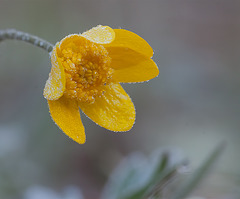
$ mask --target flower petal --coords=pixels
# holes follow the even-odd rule
[[[65,76],[64,69],[57,55],[57,49],[58,43],[54,48],[51,54],[51,62],[52,66],[51,71],[49,75],[49,77],[45,85],[44,92],[43,94],[46,99],[51,100],[56,100],[60,98],[62,96],[65,89]]]
[[[107,51],[108,49],[109,55],[112,59],[111,64],[111,66],[114,70],[113,75],[113,79],[117,82],[127,83],[136,82],[141,82],[149,80],[157,76],[158,76],[159,72],[158,68],[154,61],[151,59],[133,50],[122,47],[106,47]]]
[[[74,48],[74,45],[78,44],[78,46],[83,38],[81,35],[77,34],[71,34],[67,36],[62,39],[59,44],[59,48],[57,50],[59,51],[57,51],[60,55],[61,53],[61,49],[67,49],[68,47],[70,48]]]
[[[96,123],[101,126],[107,129],[114,131],[127,131],[131,129],[135,121],[135,109],[130,97],[128,95],[121,86],[120,84],[116,84],[112,83],[106,87],[104,95],[96,99],[96,101],[92,104],[83,103],[79,102],[79,105],[82,111]]]
[[[106,45],[107,48],[107,46],[116,47],[121,47],[128,48],[145,55],[146,56],[150,58],[153,56],[153,50],[149,44],[142,38],[136,34],[130,31],[122,29],[114,29],[115,34],[115,38],[114,41],[109,44]]]
[[[115,38],[115,33],[113,29],[108,26],[103,26],[99,25],[81,34],[81,36],[82,36],[91,41],[100,44],[107,44],[112,42]]]
[[[48,101],[49,108],[52,118],[62,131],[72,139],[78,143],[81,144],[85,143],[86,140],[85,135],[84,127],[82,123],[77,102],[77,101],[67,98],[63,95],[61,98],[55,101],[49,100]]]

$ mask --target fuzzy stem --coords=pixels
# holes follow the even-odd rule
[[[19,40],[30,43],[45,50],[50,53],[51,52],[53,48],[53,44],[50,43],[36,36],[32,35],[28,33],[23,32],[13,29],[6,29],[4,30],[0,30],[0,42],[7,39]]]

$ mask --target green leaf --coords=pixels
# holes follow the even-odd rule
[[[163,184],[175,175],[177,167],[183,163],[183,159],[186,160],[176,151],[169,150],[163,149],[165,150],[159,150],[153,153],[150,158],[145,157],[142,153],[134,153],[125,158],[115,170],[111,176],[108,182],[105,187],[102,197],[102,199],[139,199],[146,198],[150,194],[155,191],[157,186]]]
[[[135,199],[148,198],[148,195],[153,195],[151,194],[156,191],[154,190],[159,187],[162,183],[163,184],[171,178],[176,174],[176,167],[177,169],[178,165],[173,165],[173,167],[170,166],[170,154],[166,152],[161,155],[161,158],[157,164],[155,168],[155,169],[151,175],[148,182],[142,188],[138,190],[134,193],[123,199]]]

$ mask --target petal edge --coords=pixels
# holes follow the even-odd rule
[[[49,77],[47,81],[46,82],[43,94],[46,99],[51,100],[56,100],[60,98],[62,96],[65,89],[65,74],[63,66],[62,66],[60,61],[58,60],[57,51],[58,43],[54,48],[51,54],[51,63],[52,65],[50,74],[49,72]]]

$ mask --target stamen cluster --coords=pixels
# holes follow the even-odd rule
[[[60,59],[65,71],[66,81],[66,88],[64,94],[68,97],[72,99],[76,99],[81,102],[86,102],[93,103],[95,100],[95,98],[102,96],[104,92],[104,87],[111,82],[112,73],[112,69],[110,67],[111,59],[108,55],[107,50],[101,45],[94,43],[83,38],[83,40],[77,43],[72,42],[62,49],[60,48],[59,54]]]

